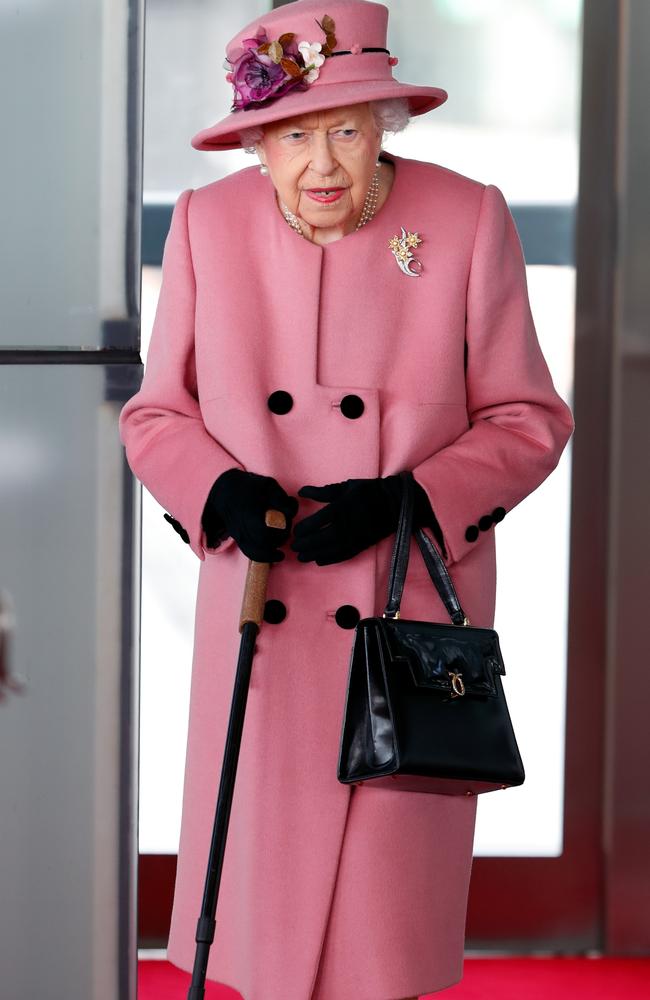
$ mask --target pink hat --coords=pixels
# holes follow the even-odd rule
[[[230,114],[212,126],[196,133],[190,144],[200,150],[242,148],[237,130],[311,112],[386,98],[404,97],[408,98],[411,116],[422,114],[444,103],[448,95],[443,89],[401,83],[393,77],[392,68],[398,61],[386,48],[388,8],[382,4],[363,0],[297,0],[272,10],[248,24],[227,44],[226,79],[232,84],[234,99]]]

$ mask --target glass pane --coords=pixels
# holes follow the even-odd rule
[[[157,501],[143,488],[142,520],[141,663],[139,853],[177,853],[179,841],[184,767],[188,722],[194,613],[200,561],[170,528]]]
[[[133,11],[129,22],[129,0],[111,0],[110,6],[103,0],[41,0],[37,3],[0,3],[0,89],[3,95],[1,179],[3,192],[0,252],[1,347],[10,348],[87,348],[135,346],[137,338],[138,286],[135,256],[128,242],[134,222],[126,189],[128,177],[138,176],[133,165],[141,150],[130,134],[138,77],[128,45],[138,38],[138,19]]]
[[[579,104],[581,0],[428,0],[388,1],[389,15],[388,48],[400,59],[393,74],[402,81],[443,87],[450,94],[446,103],[432,112],[413,119],[403,134],[386,137],[385,146],[397,154],[432,161],[503,187],[509,200],[572,201],[577,193],[577,127]],[[256,161],[243,151],[198,152],[190,146],[191,135],[228,114],[232,91],[224,78],[223,62],[226,43],[243,25],[271,7],[269,0],[247,0],[239,5],[191,0],[181,4],[165,0],[148,0],[145,70],[144,190],[168,200],[185,187],[196,187]]]
[[[504,686],[527,775],[524,785],[501,796],[495,794],[480,797],[475,840],[475,855],[559,855],[562,848],[563,793],[571,442],[554,473],[497,527],[498,574],[495,627],[499,633],[507,671]],[[179,538],[177,545],[156,501],[144,489],[143,512],[141,776],[140,852],[173,853],[177,850],[182,792],[182,761],[185,751],[192,646],[193,604],[198,578],[198,563]],[[531,304],[540,342],[559,393],[572,405],[575,269],[537,266],[527,268]],[[160,280],[160,268],[144,268],[143,273],[143,359],[146,353]],[[526,636],[538,626],[542,615],[547,638],[544,659],[534,660]],[[523,552],[526,587],[521,587]]]
[[[403,133],[390,137],[385,145],[397,154],[435,162],[501,188],[511,207],[516,203],[573,203],[577,199],[581,0],[497,0],[489,5],[478,0],[410,0],[409,4],[389,1],[389,50],[400,59],[394,75],[406,81],[444,87],[449,96],[445,104],[430,113],[414,118]],[[527,774],[523,787],[479,797],[474,855],[560,855],[562,847],[568,567],[571,443],[552,476],[510,514],[496,529],[498,566],[495,626],[500,635],[507,671],[504,686]],[[574,273],[573,267],[527,267],[530,299],[539,339],[558,391],[571,405],[573,389]],[[549,644],[544,662],[534,662],[524,636],[538,625],[541,614]],[[546,694],[539,692],[538,677],[544,676]]]
[[[501,188],[511,206],[518,201],[538,204],[576,201],[577,191],[581,3],[576,0],[498,0],[488,5],[476,0],[410,0],[409,4],[390,3],[389,49],[400,59],[394,73],[399,79],[444,87],[450,98],[441,108],[413,120],[402,134],[386,137],[385,147],[401,155],[435,162]],[[480,797],[475,840],[475,855],[558,855],[562,841],[569,521],[571,444],[553,474],[497,527],[498,576],[495,626],[500,635],[507,672],[503,683],[528,776],[523,787]],[[198,572],[180,538],[176,544],[156,502],[148,495],[144,506],[142,799],[148,810],[140,818],[141,851],[177,851],[182,787],[181,758],[185,753],[192,624],[187,602],[195,592]],[[202,184],[255,161],[247,154],[231,152],[200,155],[188,145],[192,134],[227,112],[229,96],[220,68],[226,40],[246,21],[238,12],[216,45],[214,17],[193,3],[200,28],[210,39],[210,59],[200,66],[187,42],[187,61],[180,76],[193,92],[168,103],[183,110],[178,123],[158,111],[160,125],[155,136],[151,118],[145,155],[147,188],[174,196],[181,188]],[[527,268],[530,299],[540,342],[559,393],[573,405],[574,268],[535,265]],[[146,704],[163,693],[152,677],[161,668],[155,652],[162,644],[157,607],[166,615],[164,643],[175,650],[167,702]],[[146,349],[159,281],[158,269],[146,268],[143,283],[143,353]],[[544,662],[533,661],[523,636],[537,627],[542,617],[549,643]],[[160,36],[148,64],[160,59],[160,77],[170,76],[164,86],[151,88],[148,110],[174,79]],[[196,95],[205,91],[206,73],[211,91],[188,129],[185,107],[197,107]],[[158,0],[150,4],[152,18],[162,20],[172,8]],[[177,37],[199,30],[186,12]],[[173,591],[161,592],[164,578],[174,580]],[[154,720],[165,712],[166,733]],[[544,676],[546,694],[540,694],[538,677]],[[164,774],[174,775],[163,793]],[[159,569],[160,559],[170,560],[164,572]]]
[[[1,365],[0,370],[0,452],[2,460],[2,574],[0,580],[0,669],[4,677],[21,678],[25,686],[21,693],[7,692],[0,705],[0,995],[5,999],[126,997],[129,921],[133,920],[130,871],[135,851],[133,768],[130,752],[135,693],[123,637],[122,488],[125,461],[117,432],[118,402],[107,402],[105,365]],[[117,390],[128,366],[120,365],[110,372],[111,385]]]
[[[163,517],[164,510],[144,487],[142,493],[141,655],[140,700],[140,792],[139,853],[177,853],[179,841],[185,752],[186,748],[192,657],[194,607],[198,582],[199,562]],[[142,281],[142,357],[145,363],[160,286],[161,268],[144,267]]]
[[[572,444],[570,440],[554,473],[497,525],[497,601],[495,619],[506,667],[503,685],[527,776],[523,786],[479,797],[474,855],[498,855],[557,856],[562,853],[563,825],[565,708],[571,466]],[[572,406],[575,268],[534,266],[527,269],[530,299],[539,339],[558,392]],[[544,644],[530,643],[530,636],[544,630]]]
[[[232,88],[225,80],[224,62],[227,42],[247,23],[271,8],[270,0],[239,0],[237,4],[216,0],[146,0],[145,63],[144,191],[147,198],[168,201],[184,188],[200,186],[257,161],[243,151],[197,151],[190,144],[192,136],[228,114],[232,100]]]
[[[404,132],[390,138],[385,146],[399,155],[432,161],[501,188],[509,201],[574,201],[577,195],[581,0],[428,0],[386,0],[390,11],[388,47],[399,60],[393,75],[406,82],[441,87],[448,92],[448,100],[436,110],[414,118]]]

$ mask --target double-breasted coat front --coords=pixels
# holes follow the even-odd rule
[[[209,550],[200,519],[209,490],[218,475],[232,466],[274,477],[294,497],[301,485],[389,475],[409,468],[426,491],[444,534],[446,563],[472,625],[493,626],[495,601],[495,524],[552,473],[573,430],[572,412],[555,390],[531,317],[521,243],[501,189],[435,164],[383,153],[396,169],[387,201],[366,226],[324,247],[304,239],[287,225],[278,208],[272,183],[253,166],[178,196],[165,246],[162,284],[142,386],[120,412],[120,433],[132,471],[183,528],[200,563],[181,832],[168,957],[176,966],[191,970],[239,644],[238,622],[248,560],[231,537]],[[460,980],[477,798],[342,785],[336,773],[353,626],[359,618],[383,612],[393,535],[340,564],[301,563],[287,545],[284,560],[271,566],[267,592],[269,614],[257,638],[207,978],[231,985],[247,1000],[389,1000],[439,990]],[[442,621],[449,620],[413,539],[401,616]],[[420,234],[421,275],[409,278],[398,266],[388,241],[402,229]],[[297,521],[321,507],[315,500],[299,498]]]

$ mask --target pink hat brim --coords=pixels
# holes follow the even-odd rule
[[[374,80],[322,83],[305,91],[288,92],[266,107],[255,110],[251,108],[232,112],[215,124],[196,133],[191,140],[191,145],[198,150],[224,150],[241,148],[238,131],[243,128],[261,125],[311,112],[387,98],[408,97],[411,116],[416,116],[438,107],[447,100],[448,94],[444,89],[402,83],[393,79],[382,80]]]

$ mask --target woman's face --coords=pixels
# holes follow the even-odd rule
[[[364,103],[310,113],[265,125],[263,139],[256,145],[260,160],[267,165],[270,178],[280,198],[289,209],[312,227],[345,233],[355,229],[374,172],[382,135],[375,122],[368,103]],[[333,192],[329,197],[322,197],[323,190]]]

